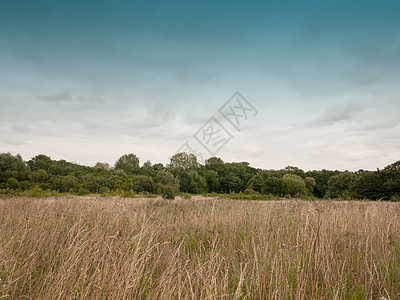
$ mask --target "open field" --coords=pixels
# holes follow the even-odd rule
[[[16,198],[0,199],[0,299],[242,299],[400,299],[400,204],[383,202],[271,201],[247,201],[194,198],[190,200],[135,199],[82,197],[59,198]]]

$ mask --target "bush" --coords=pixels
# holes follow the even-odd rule
[[[124,194],[122,189],[118,188],[113,192],[114,197],[115,196],[123,196],[123,194]]]
[[[25,191],[25,195],[29,197],[50,197],[55,195],[59,193],[54,193],[48,189],[46,190],[41,189],[39,186],[35,186],[29,190]]]
[[[107,187],[100,187],[99,189],[99,193],[102,194],[106,195],[104,194],[110,194],[110,189]]]
[[[90,194],[90,191],[88,189],[84,188],[81,187],[81,189],[80,187],[77,193],[79,195],[85,195]]]
[[[332,176],[328,181],[328,190],[325,196],[331,198],[336,198],[349,199],[354,198],[354,184],[357,180],[357,176],[353,173],[349,172],[344,172],[337,175]]]
[[[282,179],[285,183],[287,188],[287,192],[290,196],[295,197],[293,196],[299,197],[304,196],[308,193],[307,192],[306,186],[304,181],[300,176],[293,174],[285,174]]]
[[[136,196],[136,194],[134,190],[132,189],[128,190],[130,191],[123,191],[123,192],[122,196],[125,197],[132,198]]]
[[[270,176],[262,183],[261,193],[265,195],[272,195],[282,197],[286,195],[288,191],[287,186],[287,185],[283,179],[272,176]]]
[[[400,196],[396,194],[397,195],[392,195],[390,199],[390,201],[395,202],[400,202]]]
[[[191,199],[192,198],[192,194],[188,193],[181,193],[181,197],[184,199]]]
[[[245,190],[244,193],[246,195],[257,195],[260,193],[250,188],[249,188]]]
[[[7,180],[7,185],[10,189],[14,189],[15,190],[20,188],[20,184],[17,179],[16,179],[12,177]]]
[[[162,197],[168,199],[175,199],[176,194],[177,190],[172,186],[168,185],[164,185],[162,188]]]
[[[137,177],[136,175],[133,181],[134,183],[134,188],[136,192],[140,193],[147,192],[151,193],[154,192],[154,183],[152,178],[148,176],[142,175],[138,175]]]
[[[0,188],[0,195],[3,196],[16,196],[20,194],[16,191],[12,189],[7,188],[7,189],[2,188],[1,190]]]

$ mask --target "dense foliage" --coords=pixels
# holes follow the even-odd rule
[[[281,170],[263,170],[252,167],[246,162],[239,162],[227,163],[216,157],[209,158],[204,165],[198,163],[196,158],[193,154],[181,153],[174,155],[166,166],[159,163],[154,165],[148,160],[140,167],[139,158],[134,154],[126,154],[119,158],[112,167],[107,163],[98,163],[93,167],[84,166],[62,160],[54,160],[43,154],[38,155],[26,162],[20,155],[13,155],[9,153],[0,153],[0,190],[2,194],[27,191],[32,195],[40,194],[45,190],[49,194],[60,193],[86,194],[93,193],[112,195],[134,196],[136,194],[159,194],[172,199],[177,193],[202,194],[206,193],[250,195],[267,195],[281,197],[304,197],[383,200],[400,200],[400,161],[387,166],[383,170],[348,172],[323,170],[306,172],[296,167],[287,167]]]

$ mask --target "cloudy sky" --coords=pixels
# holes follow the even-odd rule
[[[244,1],[144,1],[20,0],[1,0],[0,5],[0,152],[20,153],[25,160],[41,153],[60,159],[91,165],[99,161],[112,163],[124,153],[136,153],[141,161],[166,162],[186,141],[206,158],[212,155],[193,137],[213,116],[232,138],[216,154],[225,161],[248,161],[252,166],[268,169],[279,169],[291,164],[306,169],[329,169],[352,170],[381,168],[400,159],[400,2],[393,0]],[[240,132],[218,111],[238,90],[257,112],[241,119]]]

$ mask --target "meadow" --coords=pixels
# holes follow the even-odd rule
[[[0,198],[0,299],[400,299],[400,202],[312,201],[292,199],[277,201],[247,201],[198,197],[187,199],[178,198],[174,200],[137,198],[64,196],[60,198],[28,198],[22,197]]]

